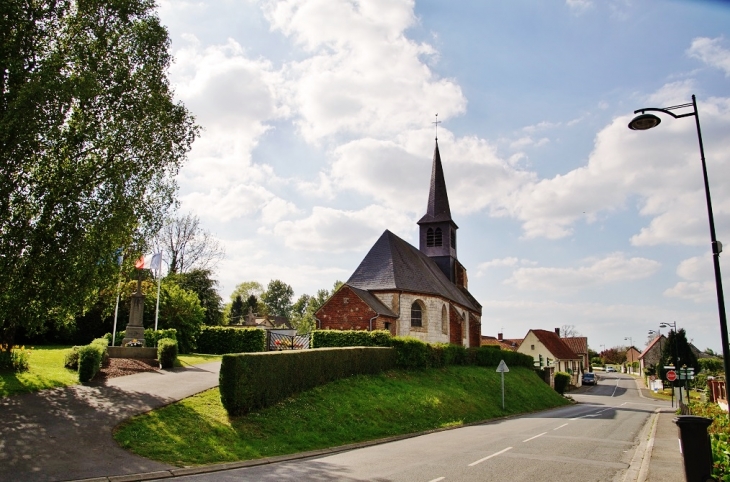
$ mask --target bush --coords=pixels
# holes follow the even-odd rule
[[[393,337],[390,342],[396,351],[396,368],[416,370],[429,368],[430,354],[431,349],[430,345],[416,338],[410,337]]]
[[[101,361],[102,365],[107,365],[109,360],[108,350],[107,350],[109,343],[105,337],[93,339],[90,345],[98,346],[101,351],[102,355]]]
[[[78,370],[79,352],[79,346],[74,346],[69,350],[65,353],[64,360],[64,367],[70,369],[74,370]]]
[[[554,378],[554,383],[555,389],[560,395],[564,394],[570,382],[571,378],[570,374],[563,372],[556,372]]]
[[[159,346],[159,340],[164,339],[171,339],[177,342],[177,330],[173,328],[168,329],[163,329],[157,330],[149,329],[145,329],[144,333],[145,343],[146,347],[154,348]]]
[[[20,372],[27,371],[29,367],[30,349],[26,349],[24,346],[18,347],[14,347],[11,349],[6,345],[0,345],[0,370],[6,370],[14,372]]]
[[[177,340],[170,338],[160,338],[157,343],[157,356],[161,368],[172,368],[177,357],[178,351]]]
[[[311,344],[312,348],[340,347],[359,346],[377,346],[384,347],[391,346],[391,335],[389,331],[385,330],[368,331],[362,330],[313,330]]]
[[[372,374],[393,368],[395,364],[395,352],[392,348],[370,347],[351,347],[308,350],[297,350],[256,353],[227,354],[223,356],[220,372],[220,384],[221,402],[230,415],[238,415],[272,405],[296,393],[339,379],[360,374]]]
[[[93,344],[93,343],[79,348],[78,353],[79,357],[78,362],[79,381],[83,383],[91,380],[99,370],[101,366],[103,355],[105,349],[99,344]]]
[[[207,327],[203,327],[198,337],[198,352],[208,354],[221,354],[242,353],[259,352],[266,351],[266,334],[265,330],[254,328]]]
[[[205,319],[205,310],[201,305],[197,294],[181,288],[175,284],[163,282],[160,300],[159,319],[161,327],[177,329],[176,336],[180,353],[191,353],[197,349],[197,340]]]

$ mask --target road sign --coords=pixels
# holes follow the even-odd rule
[[[676,372],[670,370],[666,373],[666,377],[668,381],[674,381],[677,379],[677,375]]]
[[[503,359],[501,361],[496,370],[496,372],[505,373],[505,372],[509,372],[509,369]]]

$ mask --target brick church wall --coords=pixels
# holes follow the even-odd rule
[[[479,347],[481,343],[481,322],[476,316],[469,312],[469,347]]]
[[[463,319],[452,304],[449,308],[449,343],[457,345],[463,345],[462,337],[463,338],[462,332]]]
[[[370,321],[377,313],[373,310],[353,292],[351,288],[345,285],[339,290],[317,311],[315,315],[321,322],[320,329],[348,330],[365,330],[369,329]],[[374,325],[379,320],[375,319]],[[380,321],[384,326],[384,321]]]

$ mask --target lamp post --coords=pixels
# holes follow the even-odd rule
[[[664,108],[646,108],[635,110],[634,114],[640,114],[629,123],[628,127],[633,130],[647,130],[657,126],[661,122],[660,118],[652,114],[646,114],[646,112],[661,112],[676,118],[694,116],[698,138],[709,222],[713,259],[720,325],[725,377],[725,384],[730,383],[730,352],[728,342],[728,334],[719,258],[723,246],[716,238],[714,222],[708,178],[699,118],[695,94],[691,96],[693,102]],[[692,112],[680,114],[674,114],[672,110],[692,107]]]
[[[658,325],[662,328],[667,328],[672,327],[674,332],[674,339],[676,362],[675,369],[679,370],[681,366],[680,363],[681,358],[679,355],[677,339],[678,338],[677,333],[677,329],[676,322],[672,322],[671,324],[667,322],[663,322]],[[681,380],[680,382],[679,401],[682,402],[682,398]]]
[[[627,356],[629,352],[633,347],[633,344],[632,337],[625,337],[624,340],[626,340],[630,341],[630,346],[628,351],[627,349]],[[633,373],[633,353],[632,356],[630,363],[631,363],[630,368],[631,369],[630,372]]]

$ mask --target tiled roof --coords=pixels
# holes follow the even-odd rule
[[[519,348],[524,340],[525,339],[506,339],[506,338],[502,340],[515,348],[513,349],[515,349]]]
[[[481,346],[490,345],[495,345],[500,346],[501,349],[506,350],[513,351],[517,348],[511,345],[513,344],[507,342],[504,340],[500,341],[495,337],[484,335],[482,335],[480,344]]]
[[[548,351],[554,355],[556,359],[565,360],[574,360],[580,358],[571,348],[567,346],[557,334],[553,331],[535,329],[531,330],[542,344],[548,349]]]
[[[561,339],[571,350],[577,354],[584,354],[588,353],[588,348],[587,337],[566,337]]]
[[[433,159],[431,181],[427,208],[427,212],[418,222],[417,224],[449,221],[453,223],[451,216],[443,170],[437,140],[436,142]]]
[[[370,291],[403,290],[407,292],[428,294],[440,296],[473,311],[481,314],[481,306],[470,294],[466,294],[447,278],[433,260],[411,245],[388,230],[386,230],[376,242],[347,282],[349,286],[363,290]]]
[[[647,354],[649,353],[654,346],[655,345],[661,340],[667,338],[663,335],[662,335],[655,337],[647,346],[639,356],[638,358],[641,359]]]
[[[372,294],[364,290],[351,286],[348,287],[364,302],[379,315],[385,316],[387,317],[398,318],[398,315],[395,313],[385,305],[376,297]]]

